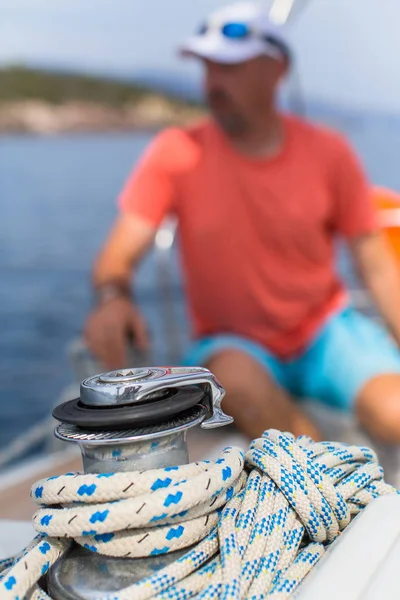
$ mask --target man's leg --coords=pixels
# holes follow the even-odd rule
[[[260,437],[266,429],[272,428],[293,433],[296,437],[303,434],[308,435],[316,441],[320,439],[320,435],[316,427],[302,412],[286,392],[277,385],[258,361],[242,350],[225,348],[219,351],[207,361],[206,366],[219,379],[226,390],[226,396],[223,402],[223,408],[225,412],[234,417],[236,427],[252,439]]]
[[[371,436],[383,442],[391,444],[400,444],[400,374],[393,373],[375,376],[367,382],[361,390],[357,398],[355,407],[360,422],[365,429],[369,432]]]
[[[309,350],[304,356],[305,388],[309,396],[317,399],[333,407],[355,413],[360,423],[372,437],[385,443],[400,443],[400,352],[382,326],[350,308],[332,317]]]

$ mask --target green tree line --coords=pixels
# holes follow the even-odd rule
[[[54,104],[58,104],[70,101],[100,102],[117,106],[139,100],[149,94],[151,90],[126,82],[116,81],[95,76],[69,73],[54,72],[17,66],[0,69],[0,102],[6,102],[30,99],[37,99]]]

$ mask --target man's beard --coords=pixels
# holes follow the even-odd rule
[[[236,109],[232,100],[223,90],[216,90],[208,93],[208,101],[210,109],[215,119],[220,126],[229,136],[234,137],[242,135],[247,131],[248,127],[247,121],[243,115]],[[225,113],[223,106],[220,109],[221,104],[228,106]]]
[[[247,122],[241,116],[237,115],[223,115],[216,113],[212,111],[213,116],[222,129],[231,137],[238,137],[244,134],[248,129]]]

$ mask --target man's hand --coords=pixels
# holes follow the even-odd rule
[[[128,343],[133,343],[143,350],[147,349],[149,344],[146,328],[140,313],[131,300],[129,288],[132,270],[151,243],[155,234],[155,227],[139,217],[129,214],[121,214],[117,219],[106,242],[95,263],[93,273],[93,284],[99,303],[97,307],[90,315],[86,323],[84,331],[85,341],[93,353],[106,368],[116,369],[126,367]]]
[[[129,298],[121,296],[108,301],[98,306],[90,315],[85,325],[84,336],[86,342],[91,351],[106,368],[113,369],[123,368],[126,364],[127,356],[127,347],[130,340],[142,350],[147,350],[149,346],[149,340],[145,324],[138,310]]]

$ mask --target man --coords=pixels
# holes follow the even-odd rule
[[[290,51],[281,31],[273,26],[255,4],[240,4],[215,12],[182,51],[203,61],[205,72],[205,90],[213,118],[189,129],[168,128],[155,139],[129,180],[120,198],[120,215],[96,263],[93,276],[99,303],[86,324],[86,340],[93,351],[109,368],[123,366],[126,340],[131,335],[142,348],[147,344],[146,327],[130,296],[130,273],[153,240],[156,230],[168,212],[178,217],[184,273],[195,342],[186,363],[206,365],[220,380],[228,392],[223,406],[243,432],[253,439],[269,427],[320,437],[313,423],[302,413],[299,397],[311,397],[343,410],[356,411],[360,422],[373,436],[390,443],[400,443],[400,353],[385,331],[349,307],[346,294],[334,270],[334,240],[338,236],[345,238],[362,275],[396,341],[400,344],[400,280],[397,266],[379,232],[364,175],[351,150],[340,136],[279,113],[274,105],[277,90],[290,65]]]

